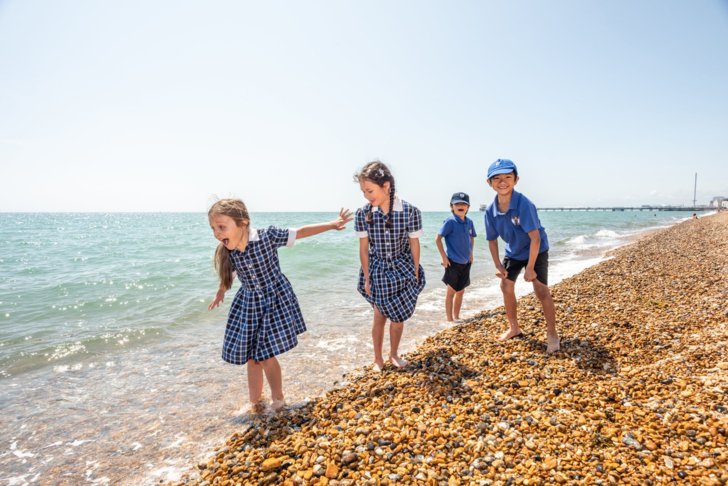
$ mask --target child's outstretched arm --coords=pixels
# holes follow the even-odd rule
[[[499,258],[498,243],[497,239],[488,241],[489,247],[490,252],[495,265],[497,271],[495,275],[502,279],[507,278],[507,272],[505,268]]]
[[[326,231],[334,229],[338,231],[343,230],[348,222],[352,220],[352,213],[347,209],[342,208],[340,210],[338,218],[329,222],[309,225],[296,229],[296,239],[308,237],[316,235]]]
[[[214,298],[208,306],[208,310],[211,310],[219,306],[219,304],[223,302],[224,298],[224,295],[227,290],[224,286],[220,286]]]

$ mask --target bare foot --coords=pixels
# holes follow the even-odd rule
[[[516,337],[522,334],[522,332],[520,328],[515,328],[517,329],[510,329],[507,331],[501,334],[498,338],[498,340],[503,341]]]
[[[552,353],[556,352],[560,350],[560,339],[557,334],[553,336],[547,336],[547,353]]]
[[[381,362],[375,360],[374,364],[373,362],[372,364],[372,368],[375,372],[379,373],[383,371],[384,365],[383,359]]]
[[[278,400],[273,399],[271,403],[271,408],[273,412],[277,412],[284,408],[286,404],[285,400],[284,399]]]
[[[264,413],[266,406],[265,400],[262,399],[257,402],[253,403],[246,403],[239,409],[234,413],[235,416],[250,415],[260,415]]]
[[[389,358],[390,361],[395,367],[400,369],[405,368],[408,364],[409,363],[405,360],[396,355],[390,355]]]

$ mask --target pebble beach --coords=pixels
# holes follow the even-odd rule
[[[562,350],[549,356],[545,351],[545,325],[539,302],[531,294],[519,299],[519,320],[526,335],[501,343],[494,339],[506,326],[503,307],[496,308],[436,334],[406,356],[411,365],[403,371],[388,365],[381,374],[363,367],[345,376],[341,384],[320,398],[282,412],[243,417],[227,442],[205,461],[195,465],[176,485],[248,484],[540,484],[563,483],[606,484],[727,484],[728,468],[728,213],[719,213],[648,234],[633,243],[615,250],[610,258],[552,287]]]

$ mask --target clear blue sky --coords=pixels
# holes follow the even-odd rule
[[[468,191],[474,204],[491,200],[494,192],[485,184],[485,169],[497,157],[512,158],[521,170],[519,189],[540,206],[573,205],[692,204],[694,174],[698,172],[698,203],[717,195],[728,196],[728,2],[719,0],[589,1],[270,1],[80,1],[0,0],[0,211],[205,211],[216,195],[242,197],[253,211],[324,210],[361,206],[363,198],[351,175],[363,164],[377,157],[392,167],[401,195],[424,210],[446,210],[452,191]]]

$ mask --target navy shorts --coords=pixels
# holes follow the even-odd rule
[[[450,266],[446,268],[442,281],[451,287],[457,292],[461,291],[466,287],[470,285],[470,273],[471,263],[469,262],[465,264],[458,263],[448,258]]]
[[[512,259],[506,256],[504,257],[503,264],[508,274],[507,279],[515,282],[522,269],[528,264],[528,260],[520,260]],[[548,285],[548,251],[544,251],[538,255],[534,268],[537,275],[537,280],[546,285]]]

